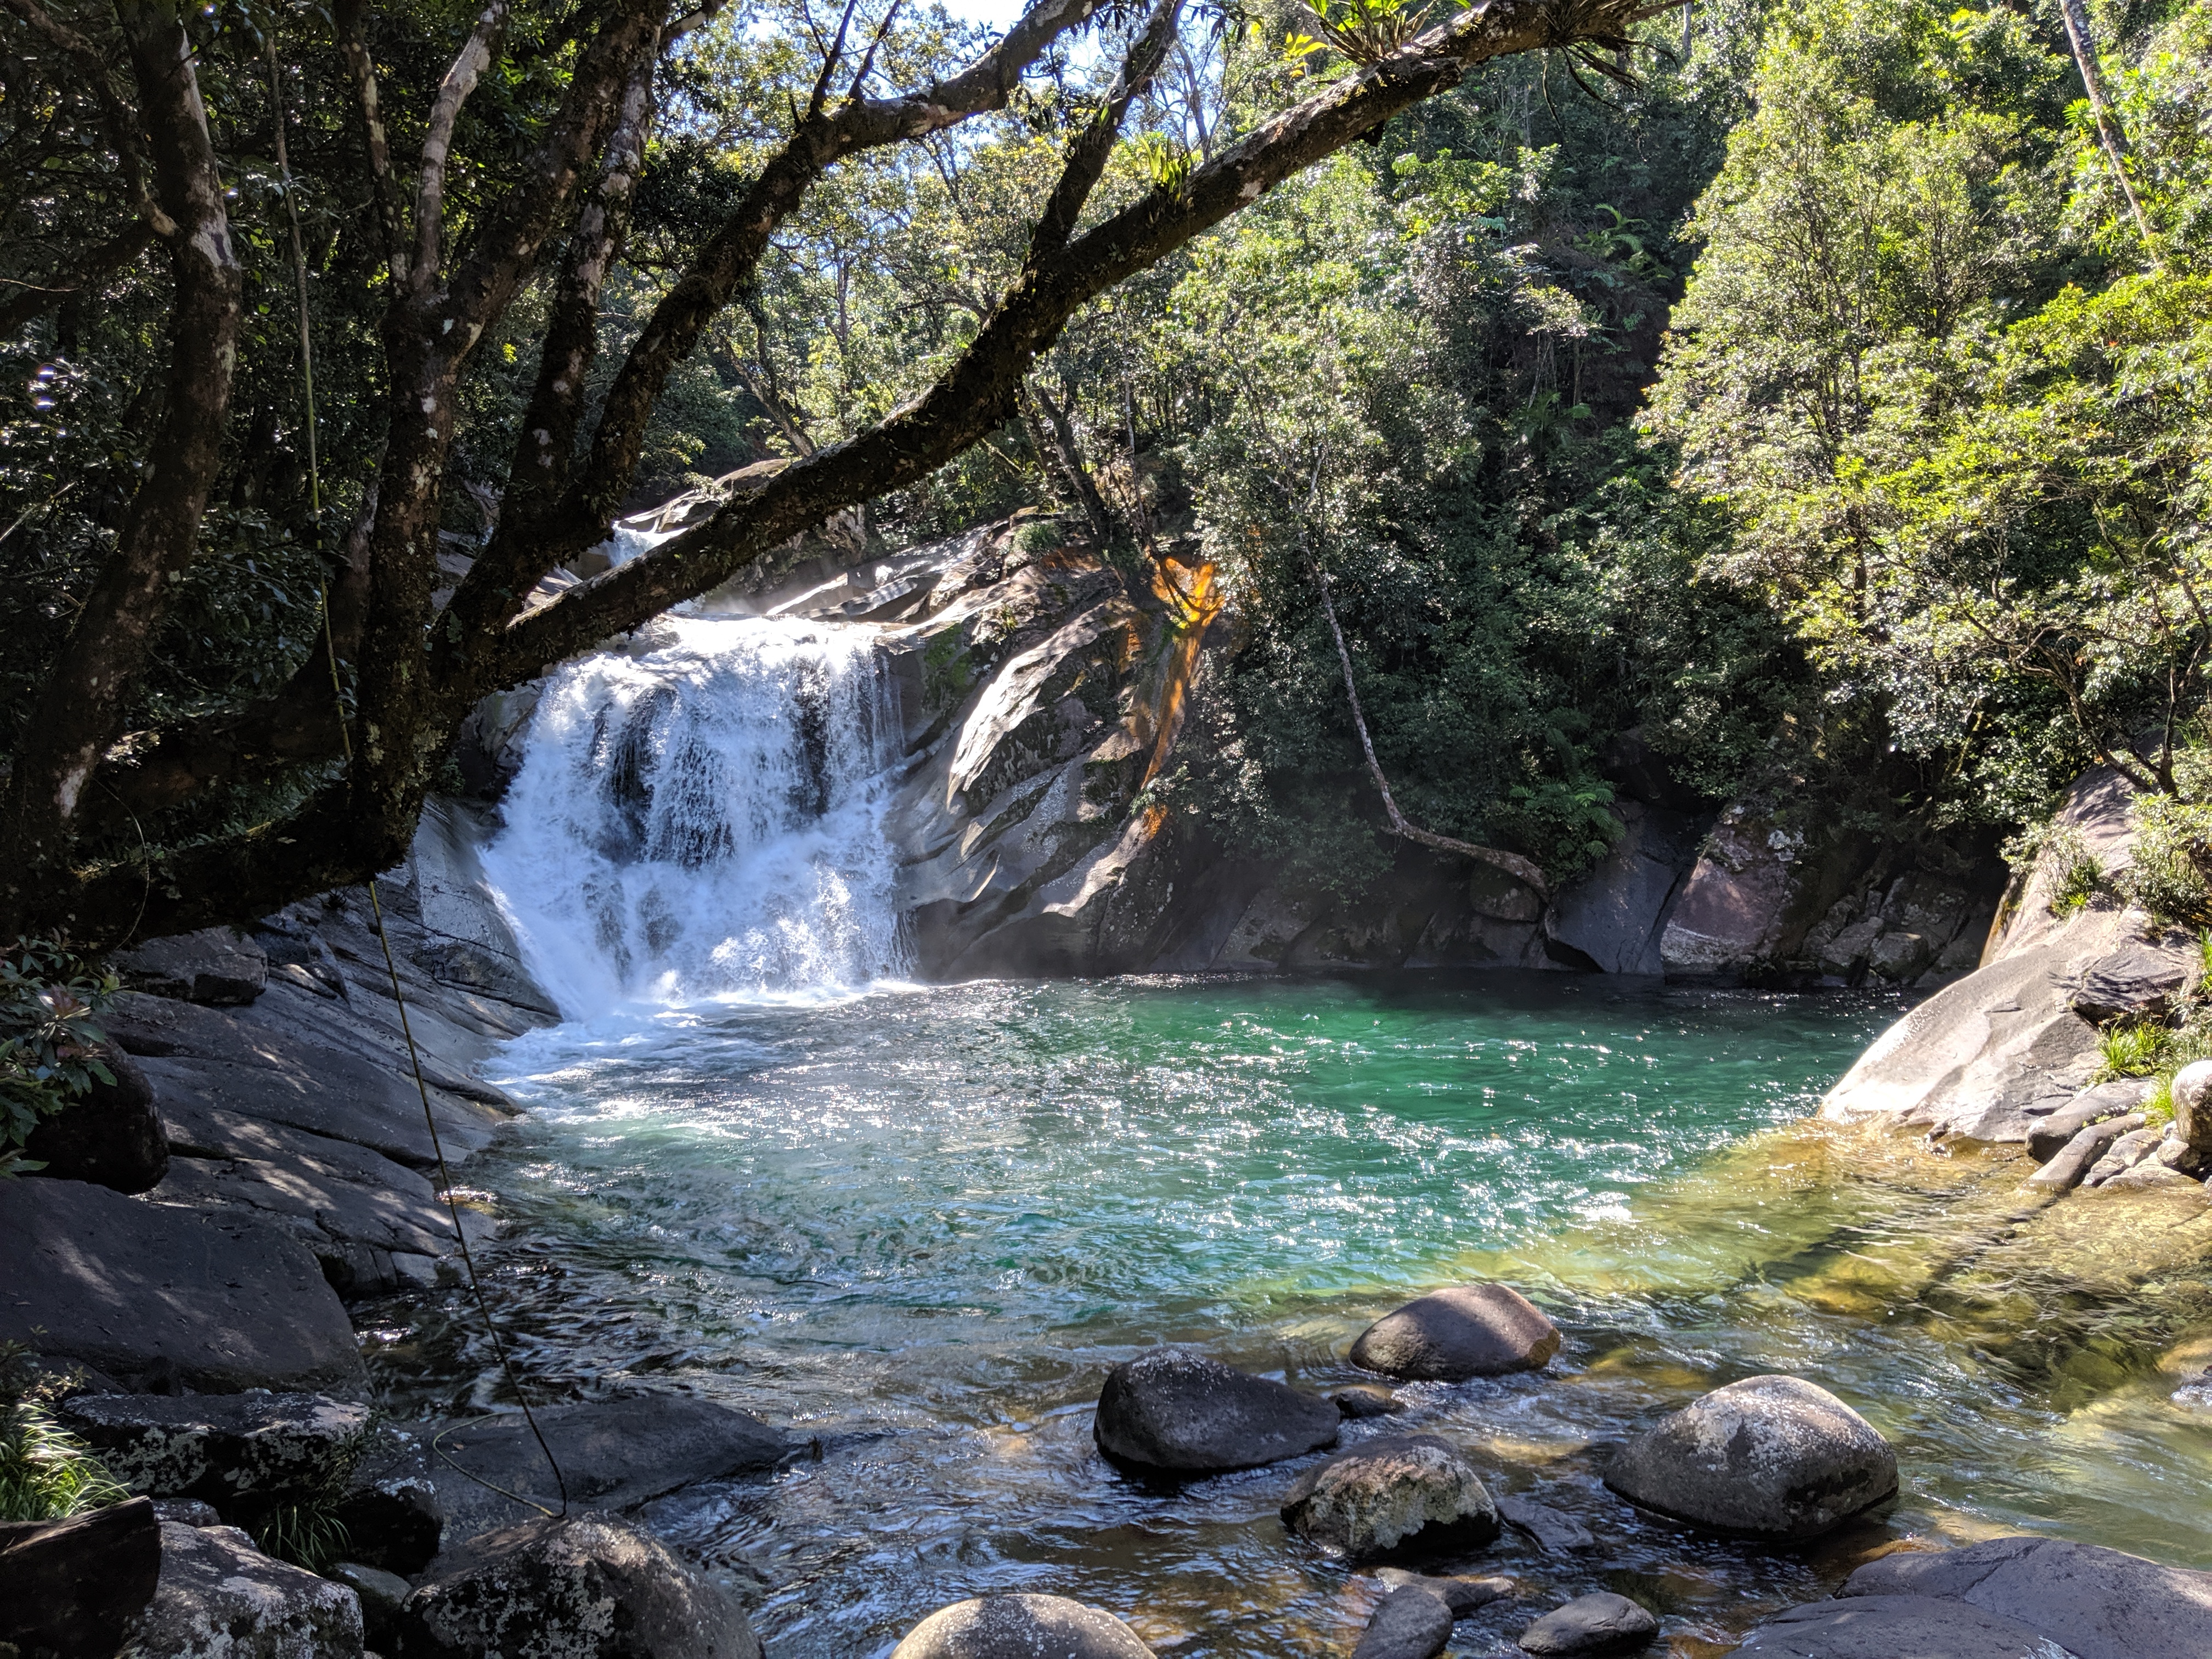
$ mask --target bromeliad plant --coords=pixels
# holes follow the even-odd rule
[[[115,1079],[98,1054],[106,1036],[94,1022],[118,989],[116,976],[89,963],[56,941],[19,939],[11,952],[0,957],[0,1178],[41,1167],[21,1156],[21,1147],[40,1121],[58,1112],[98,1082],[112,1084]]]

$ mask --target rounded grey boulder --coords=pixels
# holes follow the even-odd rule
[[[1895,1453],[1879,1431],[1844,1402],[1818,1386],[1795,1377],[1760,1375],[1716,1389],[1662,1420],[1617,1452],[1605,1476],[1607,1486],[1638,1505],[1705,1528],[1735,1535],[1791,1540],[1814,1538],[1896,1492],[1899,1474]]]
[[[1659,1632],[1659,1620],[1650,1612],[1629,1598],[1607,1591],[1580,1596],[1537,1620],[1517,1640],[1524,1652],[1566,1659],[1613,1659],[1643,1650]]]
[[[1423,1586],[1411,1585],[1392,1590],[1377,1606],[1352,1652],[1352,1659],[1433,1659],[1449,1643],[1455,1621],[1453,1610],[1443,1597]]]
[[[1370,1325],[1354,1342],[1349,1357],[1360,1368],[1403,1380],[1455,1382],[1543,1368],[1559,1350],[1560,1337],[1556,1327],[1540,1310],[1509,1286],[1490,1284],[1448,1288],[1419,1298]]]
[[[761,1648],[739,1604],[641,1529],[609,1514],[584,1511],[487,1533],[445,1552],[402,1607],[398,1622],[397,1659],[476,1659],[495,1652],[513,1659],[761,1659]]]
[[[1121,1620],[1105,1612],[1060,1596],[1021,1593],[988,1595],[948,1606],[923,1619],[893,1650],[891,1659],[1152,1659],[1151,1650]]]
[[[1431,1434],[1382,1437],[1339,1455],[1301,1476],[1281,1509],[1285,1524],[1307,1539],[1358,1560],[1445,1553],[1476,1547],[1498,1537],[1500,1514],[1472,1464],[1452,1444]]]
[[[1114,1368],[1102,1389],[1094,1424],[1094,1440],[1101,1452],[1116,1463],[1144,1469],[1186,1474],[1216,1472],[1260,1466],[1336,1443],[1342,1419],[1338,1406],[1187,1350],[1163,1347]]]

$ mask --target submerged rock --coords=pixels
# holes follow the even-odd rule
[[[1455,1620],[1453,1611],[1443,1597],[1419,1583],[1393,1589],[1376,1607],[1353,1650],[1352,1659],[1433,1659],[1449,1641]]]
[[[319,1395],[252,1393],[173,1397],[137,1395],[76,1395],[60,1407],[63,1424],[93,1448],[116,1478],[133,1491],[160,1498],[193,1498],[225,1508],[241,1496],[290,1502],[342,1487],[362,1445],[371,1419],[368,1407]]]
[[[1388,1389],[1367,1385],[1354,1385],[1334,1391],[1328,1397],[1337,1407],[1341,1415],[1347,1419],[1370,1419],[1399,1413],[1405,1408]]]
[[[154,1597],[161,1565],[161,1528],[150,1501],[140,1498],[64,1520],[0,1524],[0,1643],[27,1655],[49,1652],[58,1659],[110,1659],[121,1646],[128,1625]]]
[[[1350,1358],[1359,1367],[1401,1379],[1454,1382],[1543,1368],[1559,1349],[1559,1330],[1540,1310],[1507,1285],[1486,1284],[1455,1287],[1431,1293],[1403,1306],[1369,1327],[1352,1345]]]
[[[1026,1593],[991,1595],[956,1603],[932,1613],[912,1630],[892,1651],[891,1659],[1152,1659],[1151,1650],[1121,1620],[1105,1612],[1063,1597]]]
[[[643,1531],[611,1516],[586,1511],[489,1533],[447,1552],[409,1598],[399,1614],[396,1659],[761,1659],[761,1650],[742,1608],[725,1590],[701,1576]]]
[[[1188,1349],[1160,1348],[1114,1368],[1103,1387],[1094,1424],[1094,1440],[1102,1453],[1115,1462],[1140,1468],[1181,1473],[1217,1472],[1263,1465],[1336,1443],[1342,1416],[1336,1404],[1245,1373]]]
[[[245,1533],[230,1527],[193,1528],[172,1522],[162,1524],[160,1577],[155,1596],[121,1650],[118,1659],[362,1659],[363,1636],[359,1601],[352,1589],[261,1553]]]
[[[1451,1443],[1431,1434],[1382,1437],[1338,1455],[1299,1478],[1281,1511],[1286,1525],[1309,1540],[1359,1560],[1396,1555],[1439,1554],[1480,1547],[1496,1538],[1501,1528],[1498,1511],[1471,1462]]]
[[[1532,1538],[1542,1547],[1555,1553],[1594,1549],[1596,1540],[1586,1527],[1555,1508],[1519,1496],[1499,1497],[1497,1507],[1506,1523]]]
[[[1816,1537],[1897,1491],[1897,1456],[1882,1435],[1850,1407],[1820,1387],[1796,1377],[1760,1375],[1716,1389],[1667,1418],[1617,1452],[1605,1476],[1607,1485],[1638,1505],[1710,1529],[1733,1534],[1793,1540]]]
[[[1961,1603],[1914,1595],[1885,1595],[1815,1602],[1788,1609],[1759,1626],[1734,1653],[1747,1659],[2081,1659],[2053,1646],[2031,1626]]]
[[[1462,1575],[1438,1576],[1427,1575],[1400,1567],[1382,1566],[1375,1570],[1374,1577],[1393,1589],[1411,1587],[1424,1589],[1443,1598],[1456,1619],[1513,1593],[1513,1581],[1500,1576],[1477,1577]]]
[[[1518,1646],[1529,1654],[1572,1659],[1612,1659],[1643,1650],[1659,1632],[1659,1620],[1647,1609],[1626,1597],[1607,1591],[1580,1596],[1537,1620],[1518,1638]]]
[[[2078,1659],[2202,1659],[2212,1651],[2212,1573],[2171,1567],[2109,1548],[2015,1534],[1946,1551],[1891,1554],[1857,1569],[1839,1594],[1849,1600],[1936,1598],[2028,1627]]]

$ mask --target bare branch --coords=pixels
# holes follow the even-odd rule
[[[455,127],[463,105],[493,58],[509,18],[509,0],[489,0],[472,33],[444,77],[433,106],[422,151],[416,207],[412,278],[420,289],[434,283],[441,256],[445,173]]]
[[[99,286],[117,271],[129,264],[155,240],[154,228],[143,215],[125,231],[77,258],[70,273],[56,276],[49,284],[35,287],[26,284],[22,291],[0,305],[0,336],[11,335],[33,319],[46,313],[75,295]]]
[[[353,85],[356,106],[362,118],[365,148],[372,191],[386,245],[387,264],[395,283],[405,283],[408,268],[405,220],[390,157],[389,142],[381,115],[378,78],[366,39],[365,0],[340,0],[333,14],[334,30]]]

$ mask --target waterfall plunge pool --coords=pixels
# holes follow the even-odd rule
[[[784,1003],[634,1011],[556,1027],[513,1043],[490,1073],[531,1108],[520,1132],[474,1170],[524,1238],[489,1285],[526,1373],[548,1398],[676,1386],[748,1408],[818,1447],[776,1477],[699,1490],[650,1507],[647,1519],[741,1587],[774,1659],[878,1656],[935,1606],[991,1589],[1049,1589],[1113,1608],[1172,1655],[1343,1655],[1377,1589],[1285,1534],[1275,1510],[1307,1459],[1158,1492],[1117,1475],[1091,1448],[1088,1411],[1107,1369],[1152,1343],[1176,1340],[1316,1389],[1359,1378],[1341,1357],[1364,1322],[1425,1287],[1496,1276],[1536,1295],[1566,1332],[1561,1356],[1540,1376],[1401,1389],[1410,1412],[1346,1433],[1431,1429],[1469,1446],[1491,1483],[1573,1512],[1600,1540],[1588,1556],[1548,1556],[1511,1531],[1466,1567],[1513,1575],[1522,1594],[1461,1626],[1450,1653],[1501,1656],[1534,1613],[1593,1588],[1625,1589],[1664,1611],[1673,1654],[1719,1655],[1765,1611],[1825,1592],[1865,1553],[1893,1540],[2043,1530],[2212,1567],[2205,1415],[2172,1400],[2172,1357],[2212,1328],[2197,1228],[2160,1214],[2125,1241],[2065,1205],[2025,1221],[2008,1159],[1929,1157],[1808,1122],[1812,1103],[1896,1008],[1880,1000],[1698,991],[1566,975],[1431,975],[1332,980],[981,983]],[[1897,1442],[1905,1474],[1896,1510],[1803,1552],[1776,1552],[1699,1537],[1627,1509],[1599,1483],[1607,1445],[1706,1388],[1765,1370],[1804,1374],[1841,1393]],[[475,1319],[454,1297],[372,1344],[371,1363],[393,1409],[434,1412],[499,1398]]]

